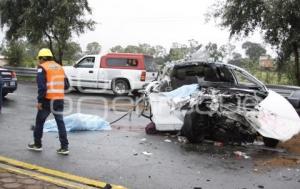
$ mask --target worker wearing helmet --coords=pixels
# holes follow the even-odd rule
[[[48,49],[44,48],[39,51],[37,59],[39,60],[37,78],[38,92],[38,96],[37,98],[38,102],[37,106],[38,112],[36,118],[36,123],[34,129],[34,143],[28,145],[28,150],[38,151],[42,151],[42,143],[43,127],[46,120],[50,113],[53,114],[56,121],[59,133],[59,139],[61,144],[61,148],[57,150],[57,153],[65,155],[69,154],[68,146],[68,142],[66,130],[63,118],[64,100],[64,90],[66,86],[64,70],[60,65],[53,60],[53,53]]]

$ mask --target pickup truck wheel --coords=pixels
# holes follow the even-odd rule
[[[128,95],[129,91],[129,83],[128,85],[127,81],[120,79],[116,80],[115,80],[112,85],[112,89],[115,95],[120,96]]]

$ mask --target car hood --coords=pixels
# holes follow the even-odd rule
[[[283,97],[279,94],[271,90],[269,90],[268,96],[258,104],[256,108],[259,111],[251,111],[246,114],[245,117],[251,125],[253,127],[264,137],[273,138],[282,141],[288,140],[300,132],[300,119],[297,113],[291,104]]]

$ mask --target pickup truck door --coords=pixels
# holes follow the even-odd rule
[[[100,64],[98,71],[98,83],[97,87],[101,89],[110,89],[111,87],[111,73],[110,73],[108,68],[103,68],[103,66],[105,63],[107,58],[105,57],[103,57],[99,60]]]
[[[96,57],[94,56],[87,56],[83,58],[76,64],[75,63],[74,69],[75,77],[72,77],[72,82],[76,83],[75,84],[75,86],[86,88],[97,88],[97,72],[98,70],[96,62]]]

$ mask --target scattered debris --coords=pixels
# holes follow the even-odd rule
[[[148,139],[144,138],[140,140],[140,141],[144,142]]]
[[[179,143],[184,143],[184,144],[188,142],[186,138],[187,137],[179,136],[178,135],[177,139]]]
[[[250,159],[250,156],[246,155],[246,153],[239,151],[235,151],[234,154],[238,157],[243,157],[245,159]]]
[[[145,129],[146,134],[153,135],[158,133],[158,130],[157,132],[156,127],[154,123],[152,122],[148,124]]]
[[[259,188],[263,189],[265,187],[261,185],[258,185],[258,189]]]
[[[165,139],[164,142],[171,143],[172,141],[168,139]]]
[[[271,159],[265,160],[260,160],[256,161],[256,165],[258,166],[271,167],[292,167],[300,165],[300,160],[299,158],[285,157],[276,157]]]
[[[261,141],[257,141],[256,139],[253,143],[253,145],[259,146],[263,146],[265,144]],[[251,145],[251,144],[250,143],[250,145]]]
[[[152,153],[146,151],[142,152],[142,153],[147,156],[151,156],[152,154]]]
[[[214,146],[216,146],[220,147],[224,146],[224,143],[220,142],[214,142]]]
[[[300,155],[300,134],[299,134],[295,136],[291,139],[283,143],[280,143],[279,146],[286,149],[289,152],[294,153],[298,155]]]

